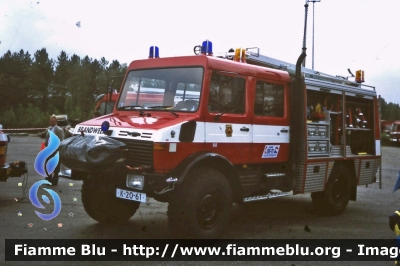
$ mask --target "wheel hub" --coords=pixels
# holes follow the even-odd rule
[[[342,196],[343,195],[342,190],[342,181],[341,183],[340,179],[336,179],[333,185],[332,192],[332,197],[334,201],[334,202],[339,203],[341,202]]]
[[[204,228],[209,228],[213,227],[219,216],[220,210],[220,205],[217,195],[207,194],[201,200],[199,206],[198,204],[197,212],[197,216],[199,225]]]

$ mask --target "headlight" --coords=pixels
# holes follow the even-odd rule
[[[144,176],[133,174],[128,174],[127,173],[126,184],[127,187],[139,190],[143,190],[144,182]]]

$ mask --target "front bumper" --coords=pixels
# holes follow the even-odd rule
[[[169,176],[164,174],[144,173],[137,172],[120,167],[119,169],[110,169],[106,173],[100,174],[89,174],[85,179],[85,188],[92,190],[101,191],[105,193],[115,194],[117,188],[130,191],[144,193],[149,197],[152,197],[160,201],[166,201],[169,194],[174,188],[173,182],[166,182]],[[132,174],[139,175],[143,176],[143,189],[141,190],[131,188],[127,186],[127,174]]]

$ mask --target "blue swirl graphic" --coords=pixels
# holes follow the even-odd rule
[[[45,190],[50,194],[54,202],[54,211],[50,214],[43,214],[37,211],[34,212],[43,220],[47,221],[57,217],[61,210],[61,201],[58,194],[54,191],[50,189],[42,188]],[[36,207],[41,209],[45,209],[45,208],[40,202],[37,196],[38,188],[39,190],[40,185],[44,184],[48,184],[51,185],[50,181],[45,180],[41,180],[33,184],[29,191],[29,198],[32,204]],[[42,194],[42,198],[47,204],[51,203],[47,196],[43,195]]]
[[[49,134],[49,139],[48,146],[43,149],[43,150],[39,152],[35,160],[34,167],[37,173],[45,177],[49,177],[46,173],[46,169],[49,175],[54,171],[59,161],[59,153],[57,152],[52,158],[48,159],[47,165],[45,165],[46,159],[50,157],[52,154],[56,152],[60,144],[60,141],[58,137],[50,130],[48,130]]]

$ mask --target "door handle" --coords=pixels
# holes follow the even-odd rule
[[[240,130],[240,131],[249,132],[249,128],[245,127],[242,127]]]
[[[284,128],[280,130],[282,131],[280,132],[284,133],[288,133],[288,130]]]

